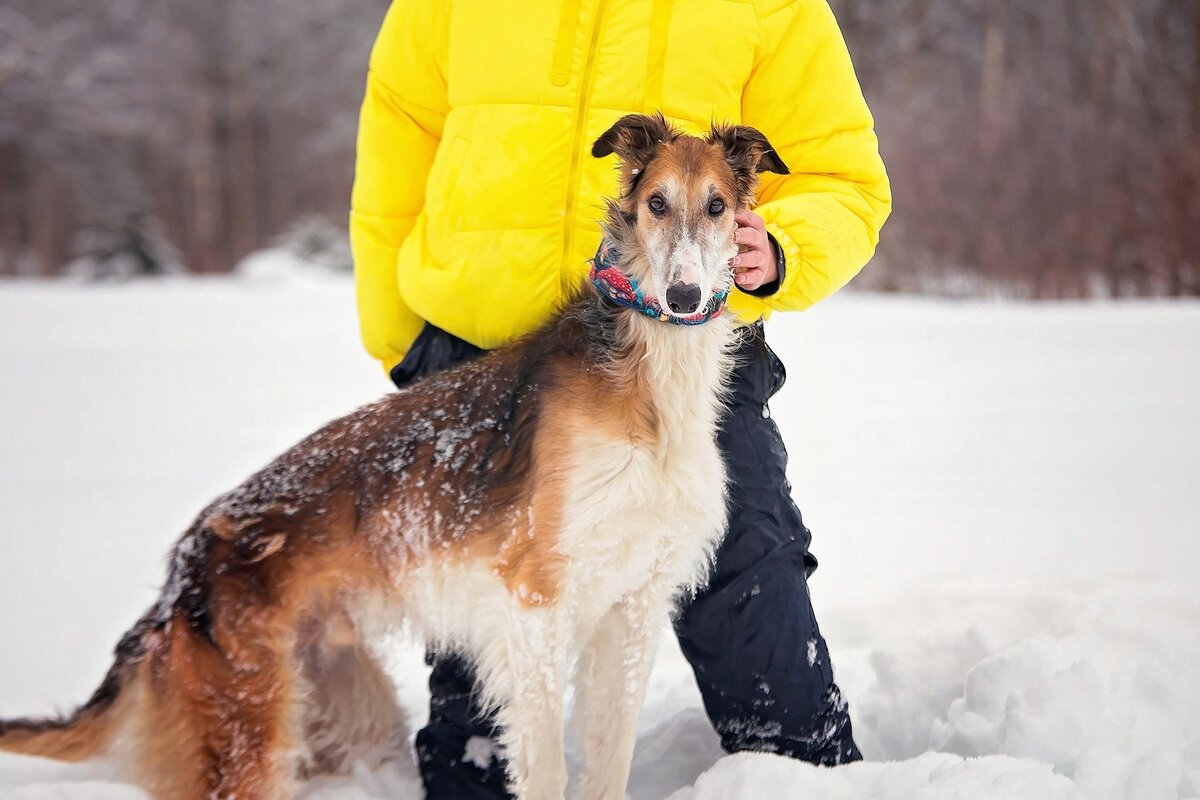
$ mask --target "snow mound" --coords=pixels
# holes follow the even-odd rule
[[[728,800],[736,797],[787,800],[860,800],[1010,800],[1017,798],[1036,798],[1040,800],[1073,800],[1083,797],[1068,779],[1053,773],[1049,766],[1004,756],[967,759],[945,753],[929,753],[901,762],[856,764],[836,769],[823,769],[782,757],[765,754],[740,754],[727,757],[703,775],[694,786],[675,792],[668,800]]]
[[[695,704],[671,713],[664,710],[659,703],[652,708],[646,707],[642,716],[651,723],[639,736],[632,765],[628,792],[632,800],[661,800],[678,788],[692,785],[706,769],[724,756],[717,736],[702,709]],[[667,667],[667,662],[674,664],[681,683],[689,680],[690,672],[677,653],[673,653],[674,658],[660,660],[659,671]],[[670,714],[664,718],[658,718],[663,713]]]
[[[235,267],[234,278],[256,286],[273,287],[283,284],[304,284],[319,285],[323,283],[342,282],[343,278],[333,273],[328,269],[284,247],[273,247],[256,251],[243,258]]]
[[[1160,582],[1129,579],[1056,588],[1027,584],[977,584],[971,587],[927,588],[886,603],[892,624],[871,634],[870,666],[874,681],[854,698],[856,727],[863,750],[879,758],[908,758],[931,749],[968,757],[1002,754],[1048,764],[1093,800],[1185,798],[1184,781],[1200,760],[1200,686],[1180,671],[1180,665],[1200,662],[1200,596],[1193,587],[1171,587]]]

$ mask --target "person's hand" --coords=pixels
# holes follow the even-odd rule
[[[736,214],[734,219],[737,226],[734,237],[740,253],[731,260],[737,286],[744,290],[753,291],[778,279],[778,274],[775,257],[762,218],[753,211],[745,210]]]

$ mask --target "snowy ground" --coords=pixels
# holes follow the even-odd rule
[[[645,709],[630,794],[634,800],[765,798],[1076,798],[1148,800],[1200,797],[1200,594],[1194,574],[1200,560],[1200,304],[991,305],[845,295],[807,313],[774,320],[769,333],[792,375],[773,409],[793,453],[792,477],[822,565],[812,581],[815,601],[868,763],[825,771],[764,754],[721,757],[685,665],[672,643],[663,647]],[[0,283],[0,638],[0,713],[7,716],[48,713],[83,699],[99,681],[118,636],[154,598],[170,543],[202,505],[320,423],[386,391],[383,375],[358,350],[350,284],[335,278],[281,279],[262,274],[255,278],[97,286]],[[110,781],[105,764],[73,766],[0,755],[0,798],[140,798],[139,791]],[[410,766],[394,765],[310,787],[305,797],[337,800],[420,797]],[[395,653],[401,697],[420,723],[424,674],[416,648]]]

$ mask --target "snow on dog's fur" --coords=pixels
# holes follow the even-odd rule
[[[567,782],[563,748],[564,690],[574,678],[586,765],[580,792],[587,798],[623,798],[655,633],[678,593],[698,587],[724,527],[724,473],[714,438],[734,324],[726,314],[694,327],[667,325],[585,290],[543,329],[507,347],[371,404],[321,429],[203,511],[174,548],[163,596],[118,644],[115,664],[90,701],[65,719],[0,722],[0,749],[72,760],[108,752],[159,798],[280,798],[292,795],[298,778],[346,769],[355,759],[401,753],[407,738],[393,689],[368,645],[382,627],[407,622],[435,648],[466,654],[477,665],[483,700],[497,715],[512,788],[522,798],[559,798]],[[761,134],[743,126],[715,128],[705,140],[677,133],[660,117],[632,115],[619,121],[594,144],[593,155],[621,157],[622,196],[610,204],[604,234],[621,255],[621,267],[674,316],[685,316],[729,288],[735,209],[752,203],[757,171],[787,171]]]

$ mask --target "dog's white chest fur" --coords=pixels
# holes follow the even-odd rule
[[[597,438],[582,445],[569,484],[567,514],[559,546],[570,564],[563,587],[582,611],[590,605],[592,613],[580,614],[584,625],[630,592],[644,590],[667,594],[702,582],[711,552],[723,530],[725,517],[724,470],[714,437],[720,389],[721,364],[712,362],[713,347],[697,346],[697,339],[724,335],[717,324],[706,330],[677,331],[658,324],[648,333],[649,349],[643,367],[656,373],[649,384],[655,387],[660,428],[654,444]]]
[[[568,570],[563,582],[567,601],[576,600],[601,610],[652,581],[659,583],[658,591],[671,591],[677,586],[694,585],[702,579],[709,552],[720,533],[724,515],[723,469],[714,443],[698,441],[667,456],[629,445],[588,448],[589,462],[578,466],[569,483],[566,523],[558,547],[567,558]]]

